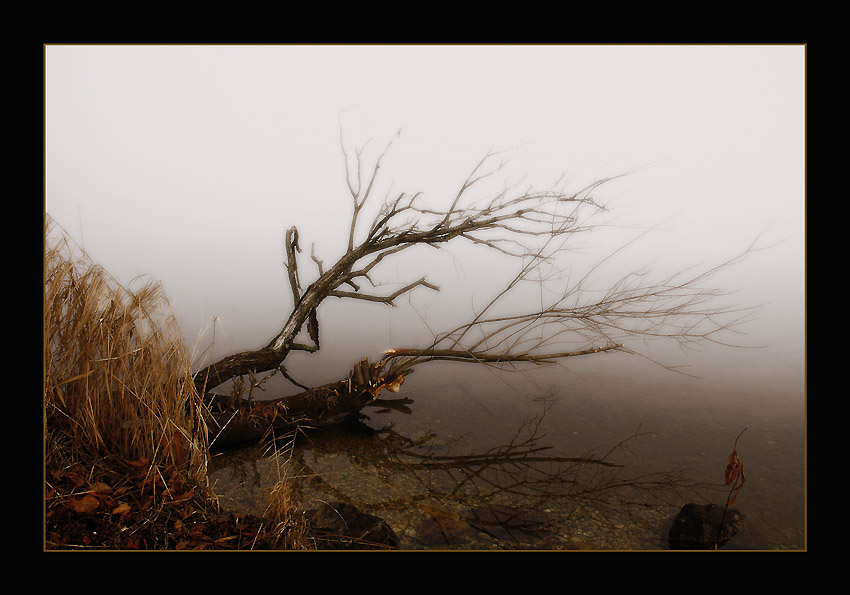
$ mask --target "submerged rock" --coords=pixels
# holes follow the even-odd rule
[[[433,507],[423,507],[425,518],[418,528],[416,536],[419,541],[426,545],[436,547],[451,546],[461,546],[477,536],[477,531],[468,523],[445,510]]]
[[[668,545],[670,549],[678,550],[685,549],[714,549],[716,544],[718,548],[726,544],[741,528],[743,524],[743,513],[733,508],[726,510],[724,516],[724,507],[713,504],[701,505],[689,503],[684,505],[674,520],[668,535]]]
[[[381,518],[363,512],[352,505],[340,502],[325,503],[317,509],[309,512],[307,516],[311,532],[315,538],[318,549],[397,549],[399,542],[399,538],[390,526]]]
[[[512,508],[500,506],[491,506],[487,507],[479,507],[471,509],[469,521],[471,525],[492,536],[504,540],[521,541],[546,529],[551,524],[551,519],[546,515],[537,511],[523,508]]]

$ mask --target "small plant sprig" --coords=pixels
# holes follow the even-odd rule
[[[725,485],[731,486],[727,498],[726,503],[717,534],[715,542],[715,549],[718,549],[720,538],[727,513],[733,506],[746,480],[743,459],[738,455],[737,448],[737,443],[741,436],[748,428],[744,428],[736,438],[733,446],[733,450],[729,457],[724,476],[725,480]]]
[[[736,438],[725,472],[725,483],[727,486],[731,485],[730,491],[727,497],[726,509],[732,507],[740,491],[746,480],[744,469],[743,460],[739,456],[737,452],[737,442],[741,435],[745,432],[747,428],[745,428]]]

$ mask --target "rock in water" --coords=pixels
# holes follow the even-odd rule
[[[399,539],[393,530],[383,519],[363,512],[350,504],[338,502],[325,503],[316,510],[309,511],[307,515],[311,531],[316,539],[318,549],[394,549],[398,547]]]
[[[498,506],[471,508],[471,515],[470,524],[480,530],[494,537],[504,540],[522,541],[530,536],[540,533],[549,526],[551,520],[543,513],[529,509],[516,509]]]
[[[735,508],[727,509],[724,518],[724,507],[713,504],[701,505],[689,503],[683,507],[674,520],[668,535],[668,545],[670,549],[678,550],[685,549],[714,549],[716,543],[718,547],[722,547],[741,529],[743,522],[743,514]]]

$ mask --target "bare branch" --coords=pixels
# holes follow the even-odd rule
[[[352,251],[354,247],[354,238],[357,224],[357,220],[361,209],[368,199],[380,169],[382,160],[389,150],[392,144],[394,139],[389,141],[387,145],[376,161],[366,188],[362,198],[360,195],[362,190],[361,169],[362,160],[361,155],[368,141],[356,152],[356,189],[354,184],[351,179],[351,174],[348,170],[347,166],[348,158],[342,139],[342,132],[340,132],[340,140],[346,160],[346,179],[353,201],[353,209],[349,232],[348,251]],[[396,133],[396,138],[401,134],[400,130]]]
[[[394,300],[401,295],[410,291],[417,286],[423,286],[438,292],[440,287],[426,281],[424,277],[405,286],[388,296],[377,296],[353,292],[335,290],[327,294],[332,297],[357,299],[361,300],[377,302],[395,306]]]
[[[322,260],[318,259],[315,253],[315,242],[311,246],[311,259],[316,263],[318,270],[320,276],[324,274],[323,265]]]
[[[450,207],[445,212],[445,216],[441,222],[435,229],[447,226],[451,216],[465,192],[479,181],[493,174],[495,172],[488,172],[475,176],[485,163],[497,154],[491,151],[486,154],[473,169],[458,191]],[[504,165],[500,164],[499,169]]]
[[[290,376],[285,366],[281,364],[278,369],[284,377],[288,380],[293,384],[305,390],[309,390],[310,388],[298,382]]]
[[[422,363],[430,361],[458,361],[493,364],[518,363],[530,363],[539,365],[554,363],[566,358],[592,354],[622,349],[624,345],[616,344],[605,345],[607,346],[589,348],[581,350],[536,355],[528,353],[497,353],[479,352],[456,349],[415,349],[405,348],[385,350],[382,366],[396,358],[404,358],[408,360],[400,365],[393,365],[394,374],[401,373],[415,363]]]
[[[311,353],[318,351],[318,347],[314,345],[310,345],[293,342],[290,346],[290,349],[296,351],[305,351]]]
[[[293,304],[297,304],[300,301],[301,289],[298,276],[296,253],[301,251],[298,243],[298,232],[295,226],[286,231],[285,240],[285,252],[287,259],[284,264],[287,269],[289,281],[293,297]]]

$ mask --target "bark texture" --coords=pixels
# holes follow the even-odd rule
[[[379,402],[379,396],[384,389],[390,392],[397,392],[404,381],[404,374],[389,376],[382,373],[382,364],[369,364],[364,358],[355,365],[347,378],[310,389],[294,395],[267,401],[250,401],[242,399],[235,402],[217,395],[209,397],[207,422],[212,447],[221,448],[249,442],[259,442],[284,435],[297,429],[325,427],[357,422],[361,410],[367,405]]]

